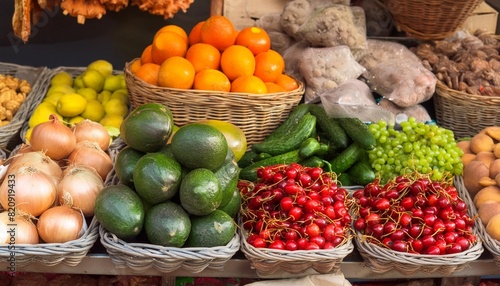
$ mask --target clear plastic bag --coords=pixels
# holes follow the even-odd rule
[[[417,63],[421,62],[420,60],[412,51],[402,44],[394,42],[381,40],[369,39],[367,41],[367,49],[363,50],[357,50],[353,51],[360,64],[364,66],[368,70],[369,70],[379,63],[389,60],[393,60],[398,59],[404,61],[409,61]]]
[[[377,105],[376,101],[369,87],[364,82],[357,79],[349,79],[331,91],[319,94],[322,106],[323,106],[327,115],[334,118],[343,117],[356,117],[366,122],[375,122],[383,119],[389,122],[393,122],[394,118],[393,114]]]
[[[342,46],[319,48],[310,47],[303,49],[301,58],[298,65],[301,75],[306,83],[306,87],[305,102],[309,103],[319,101],[319,94],[330,91],[349,79],[356,79],[366,70],[354,58],[348,46],[342,45]]]
[[[399,107],[388,99],[381,99],[378,104],[383,108],[392,113],[396,116],[399,114],[403,114],[409,117],[413,117],[419,122],[423,122],[425,123],[431,121],[432,119],[425,107],[419,104],[412,106],[404,108]]]
[[[428,70],[419,62],[406,61],[401,59],[392,59],[379,63],[362,74],[366,80],[372,91],[377,93],[401,107],[408,107],[416,105],[428,100],[434,95],[437,80],[434,74]]]

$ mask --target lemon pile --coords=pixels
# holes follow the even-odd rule
[[[104,126],[113,137],[117,137],[119,133],[120,124],[129,111],[129,102],[128,93],[126,87],[125,78],[123,74],[113,74],[113,68],[112,64],[105,60],[99,59],[89,64],[82,73],[74,77],[66,71],[59,71],[51,78],[49,87],[43,100],[35,109],[28,122],[29,127],[24,138],[29,141],[31,130],[37,125],[43,122],[48,121],[51,114],[56,114],[62,122],[71,127],[81,121],[87,119],[98,122]]]

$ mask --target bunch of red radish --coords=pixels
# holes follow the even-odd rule
[[[451,179],[445,178],[439,181],[432,181],[428,176],[417,174],[410,174],[399,176],[383,185],[377,180],[352,193],[355,202],[354,211],[356,218],[353,223],[353,228],[362,235],[369,242],[395,251],[419,254],[439,255],[460,253],[468,249],[476,243],[477,239],[473,229],[475,220],[469,216],[467,205],[459,195]]]
[[[351,238],[351,217],[349,209],[352,202],[349,198],[347,190],[338,185],[334,173],[324,172],[322,168],[316,167],[306,167],[296,163],[286,165],[282,164],[263,167],[257,171],[258,180],[254,182],[240,180],[238,186],[242,196],[241,220],[243,228],[248,232],[247,242],[254,247],[294,251],[295,250],[307,250],[330,249],[343,245]]]

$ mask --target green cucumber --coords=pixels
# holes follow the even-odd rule
[[[349,169],[358,159],[364,151],[364,149],[360,147],[357,143],[353,142],[337,156],[330,160],[331,167],[333,172],[337,174],[342,173]]]
[[[360,160],[354,164],[347,172],[347,173],[351,179],[351,181],[355,184],[364,186],[375,180],[376,176],[376,175],[373,169],[370,165],[369,163],[364,160]]]
[[[258,153],[268,153],[274,156],[288,152],[299,148],[300,144],[305,140],[311,136],[316,127],[316,117],[310,114],[311,113],[307,113],[295,124],[290,126],[286,132],[280,137],[275,136],[270,139],[268,136],[263,142],[252,145],[252,149]]]
[[[320,150],[321,146],[319,142],[314,138],[310,137],[303,141],[299,147],[299,155],[304,158],[306,158],[316,154]]]
[[[346,118],[336,118],[349,137],[361,147],[366,150],[371,150],[375,148],[376,144],[376,140],[366,124],[358,118],[352,117],[354,118],[350,118],[344,117]]]
[[[288,164],[298,162],[302,159],[299,154],[299,149],[296,149],[289,152],[271,157],[254,163],[244,168],[240,171],[239,178],[243,180],[254,181],[258,179],[257,173],[257,169],[261,167],[269,166],[279,164]]]
[[[319,105],[315,104],[309,104],[309,112],[317,118],[317,124],[319,128],[325,136],[337,150],[341,150],[346,148],[350,143],[349,137],[346,132],[341,126],[339,122],[334,118],[329,117],[323,107]]]
[[[247,150],[237,163],[240,168],[243,168],[248,166],[254,163],[255,162],[258,155],[259,154],[251,150],[248,151]]]
[[[305,167],[323,167],[325,164],[325,160],[317,156],[312,156],[297,162],[301,165]]]
[[[294,108],[286,119],[273,131],[268,135],[264,141],[271,140],[280,139],[287,135],[290,129],[297,125],[300,120],[303,116],[309,112],[309,105],[305,104],[300,104]]]

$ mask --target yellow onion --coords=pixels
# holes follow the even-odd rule
[[[109,155],[105,152],[94,142],[86,140],[78,143],[76,145],[73,152],[68,156],[68,162],[71,164],[82,165],[89,166],[95,169],[104,181],[111,170],[112,170],[113,166],[112,160]]]
[[[17,212],[29,214],[36,217],[52,206],[54,205],[57,191],[54,179],[50,176],[32,166],[24,166],[13,172],[8,172],[0,186],[0,202],[4,209],[15,208]]]
[[[78,143],[86,140],[96,142],[103,151],[105,151],[108,149],[111,142],[111,138],[109,134],[104,126],[97,122],[87,119],[85,119],[75,125],[72,129],[75,135],[77,144]]]
[[[38,217],[37,228],[40,238],[47,243],[63,243],[77,239],[81,237],[83,233],[84,219],[81,212],[67,205],[62,205],[49,208]]]
[[[7,244],[13,245],[22,244],[39,244],[39,238],[36,226],[28,216],[17,214],[14,212],[3,211],[5,212],[0,213],[0,245]],[[12,216],[13,220],[10,220]]]
[[[86,217],[92,216],[94,213],[95,200],[98,194],[104,186],[101,176],[91,167],[80,165],[71,165],[64,171],[64,175],[57,187],[58,200],[59,204],[63,205],[65,204],[81,210]]]
[[[59,164],[46,155],[40,151],[29,151],[31,152],[19,153],[13,156],[11,161],[8,167],[8,172],[14,172],[21,167],[32,166],[39,170],[44,172],[51,176],[55,177],[58,181],[62,178],[63,172]]]
[[[49,118],[50,120],[39,124],[34,127],[30,139],[31,148],[35,151],[44,151],[46,155],[57,161],[66,158],[74,149],[76,144],[76,140],[75,136],[70,128],[59,121],[58,117],[52,114]]]

